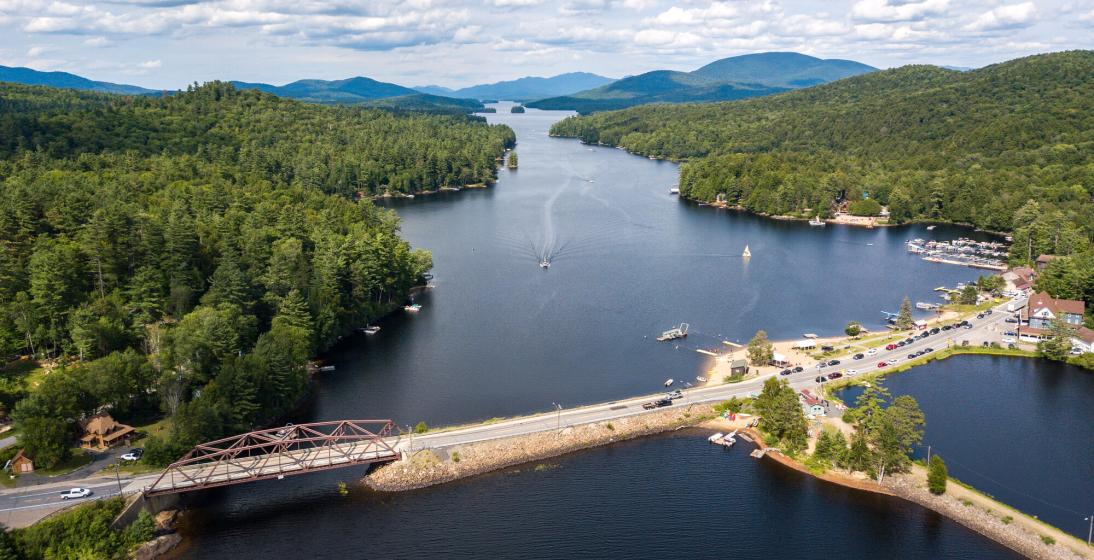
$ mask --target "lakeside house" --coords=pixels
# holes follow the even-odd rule
[[[1027,306],[1021,310],[1021,320],[1029,325],[1019,329],[1022,340],[1036,342],[1048,336],[1053,321],[1061,321],[1071,326],[1076,330],[1072,339],[1072,346],[1084,352],[1094,351],[1094,331],[1083,326],[1083,317],[1085,310],[1084,301],[1053,298],[1044,292],[1039,292],[1030,296]]]
[[[1062,257],[1055,255],[1041,254],[1043,255],[1039,255],[1035,261],[1035,266],[1037,271],[1040,272],[1044,270],[1049,264],[1050,262]]]
[[[804,414],[814,416],[825,416],[827,412],[827,401],[821,399],[815,395],[808,389],[803,389],[800,393],[800,398]]]
[[[1014,268],[1003,275],[1004,279],[1010,283],[1016,291],[1027,291],[1032,289],[1036,276],[1036,272],[1032,268],[1023,266]]]
[[[747,360],[738,358],[732,361],[730,365],[730,371],[731,375],[747,375],[749,369]]]
[[[104,413],[93,416],[79,424],[83,433],[80,439],[82,448],[102,451],[120,445],[127,444],[136,434],[133,427],[116,422],[109,414]]]

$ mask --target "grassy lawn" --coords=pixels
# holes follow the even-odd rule
[[[92,461],[92,457],[81,448],[73,448],[68,458],[61,463],[51,468],[35,468],[35,474],[47,477],[52,477],[66,474],[72,471],[88,464]]]

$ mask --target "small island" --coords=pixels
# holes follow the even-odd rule
[[[514,150],[509,154],[507,162],[507,167],[510,169],[517,169],[518,165],[518,159],[517,152]]]
[[[511,109],[511,113],[525,113],[525,107],[521,105],[514,105]]]

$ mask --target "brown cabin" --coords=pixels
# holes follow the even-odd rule
[[[82,448],[96,450],[103,450],[120,445],[127,444],[136,435],[133,427],[116,422],[109,414],[99,414],[80,423],[83,434],[80,439]]]
[[[26,456],[23,450],[21,449],[12,460],[10,466],[13,474],[23,474],[32,473],[34,470],[33,460]]]

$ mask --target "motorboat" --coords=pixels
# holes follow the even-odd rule
[[[671,377],[664,382],[664,386],[666,387],[671,386],[674,382],[674,381]]]
[[[380,326],[370,325],[360,329],[362,333],[363,332],[368,335],[372,335],[377,334],[380,330]]]
[[[546,270],[550,268],[551,264],[549,260],[545,259],[544,259],[539,262],[539,267],[540,267]]]
[[[742,257],[746,258],[751,257],[751,253],[749,248],[747,244],[742,254]]]
[[[420,304],[414,303],[404,306],[404,310],[408,312],[418,312],[420,311],[422,307]]]
[[[810,226],[818,226],[822,227],[826,225],[824,221],[819,218],[819,214],[812,219],[808,222]]]

